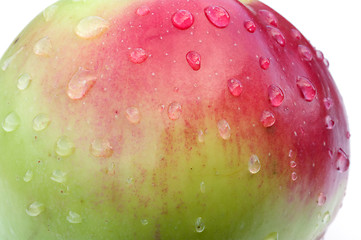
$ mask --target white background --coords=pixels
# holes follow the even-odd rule
[[[357,70],[361,70],[361,5],[360,0],[262,0],[267,4],[279,12],[297,27],[311,42],[317,48],[323,51],[326,57],[330,62],[330,70],[336,82],[343,97],[348,114],[351,133],[351,162],[349,184],[343,207],[329,229],[324,240],[361,240],[361,234],[360,226],[361,210],[361,132],[360,128],[361,124],[360,110],[361,100],[361,73]],[[46,7],[52,4],[55,0],[13,0],[9,1],[1,0],[0,7],[0,55],[2,55],[10,44],[25,26],[39,13]]]

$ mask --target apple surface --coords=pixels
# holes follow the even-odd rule
[[[138,239],[277,240],[316,240],[322,237],[341,206],[347,183],[350,151],[347,119],[341,96],[328,70],[328,62],[294,26],[272,9],[257,0],[134,0],[62,0],[47,8],[33,20],[13,42],[0,61],[0,152],[0,239]]]

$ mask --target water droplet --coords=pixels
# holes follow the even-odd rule
[[[294,40],[300,40],[302,37],[301,33],[296,29],[292,29],[291,32],[291,36],[292,36]]]
[[[32,180],[33,176],[33,171],[31,170],[27,170],[27,171],[24,176],[23,179],[25,182],[30,182]]]
[[[285,38],[283,34],[278,28],[271,26],[267,26],[267,30],[269,34],[280,46],[284,47],[286,42],[285,39]]]
[[[136,14],[140,16],[144,16],[150,13],[150,11],[149,7],[145,6],[143,6],[139,7],[136,11]]]
[[[67,136],[63,136],[59,138],[56,143],[55,152],[60,156],[65,157],[69,156],[74,153],[75,148],[74,144]]]
[[[113,152],[112,146],[111,145],[108,140],[104,139],[97,139],[93,140],[90,146],[90,152],[93,156],[97,157],[101,157],[108,158],[112,156]]]
[[[73,224],[77,224],[82,222],[82,218],[78,213],[71,211],[69,211],[69,213],[67,217],[66,216],[67,221]]]
[[[328,68],[330,64],[329,63],[329,62],[325,57],[323,61],[324,63],[324,65]]]
[[[195,224],[195,228],[196,232],[200,233],[204,231],[205,229],[205,224],[202,218],[200,217],[199,216],[196,220]]]
[[[139,108],[134,107],[130,107],[126,109],[126,117],[130,123],[137,124],[139,123],[141,118],[140,113],[138,109]]]
[[[204,9],[204,11],[206,16],[209,21],[215,26],[219,28],[224,28],[228,26],[230,22],[230,16],[228,12],[222,7],[218,6],[209,6]]]
[[[231,130],[229,125],[227,121],[223,119],[221,120],[217,123],[218,130],[221,137],[225,140],[226,140],[230,139],[231,135]]]
[[[49,125],[51,121],[49,117],[46,114],[40,113],[33,119],[33,129],[36,131],[41,131],[47,128]]]
[[[35,217],[37,216],[45,210],[44,204],[43,204],[39,202],[36,201],[34,202],[28,206],[27,210],[26,208],[26,213],[30,216]]]
[[[262,114],[260,120],[263,126],[267,128],[272,126],[274,125],[276,120],[274,115],[273,112],[265,110]]]
[[[170,120],[176,120],[180,118],[182,111],[182,106],[177,102],[172,102],[168,107],[168,116]]]
[[[12,132],[16,130],[19,127],[20,123],[20,117],[14,112],[10,112],[12,113],[8,114],[2,123],[2,127],[5,132]]]
[[[278,232],[273,232],[269,234],[263,239],[266,240],[278,240],[279,236]]]
[[[58,8],[58,7],[59,6],[54,4],[46,8],[43,12],[43,16],[46,22],[48,22],[52,20]]]
[[[260,65],[262,69],[267,70],[269,68],[270,64],[270,59],[266,57],[262,57],[264,56],[260,57],[259,62]]]
[[[290,160],[290,166],[291,168],[295,168],[297,165],[297,163],[296,162],[292,160],[291,162]]]
[[[200,184],[200,189],[201,193],[205,193],[206,191],[206,187],[204,182],[202,181]]]
[[[272,106],[273,106],[277,107],[281,105],[284,99],[284,94],[281,88],[273,84],[268,87],[268,92],[269,100]]]
[[[205,135],[203,131],[204,130],[199,130],[198,133],[198,141],[201,143],[205,142],[204,141],[204,135]]]
[[[93,72],[84,68],[80,67],[70,80],[67,87],[67,94],[69,98],[74,100],[78,100],[84,97],[87,93],[93,86],[96,82],[97,78]]]
[[[347,171],[349,168],[350,162],[348,157],[346,153],[340,148],[337,153],[336,164],[336,169],[340,172],[342,173]]]
[[[298,52],[302,60],[307,61],[312,61],[313,57],[311,50],[306,46],[302,45],[299,45],[298,48]]]
[[[141,222],[142,225],[145,226],[149,224],[148,220],[146,219],[142,219]]]
[[[316,51],[316,58],[321,61],[325,60],[324,59],[324,56],[322,52],[323,51],[317,50]]]
[[[322,217],[322,223],[325,224],[326,224],[330,221],[331,217],[330,212],[328,211],[324,213]]]
[[[350,139],[351,135],[351,134],[348,130],[346,133],[346,138],[349,139]]]
[[[327,129],[333,129],[335,125],[335,123],[329,115],[328,114],[325,118],[325,124]]]
[[[3,71],[7,70],[7,69],[13,60],[23,51],[24,47],[21,47],[21,48],[14,53],[14,54],[9,57],[1,64],[1,68]]]
[[[54,170],[51,177],[49,178],[55,182],[60,183],[61,183],[61,184],[66,182],[66,175],[68,174],[59,170]]]
[[[175,27],[179,29],[183,30],[187,29],[193,25],[194,21],[193,15],[188,11],[186,10],[178,10],[172,17],[172,22]]]
[[[136,48],[130,53],[129,57],[130,61],[136,64],[140,64],[146,61],[148,57],[148,55],[144,49],[140,48]]]
[[[255,23],[251,20],[246,20],[244,23],[244,27],[246,28],[248,32],[253,33],[256,31],[256,27]]]
[[[37,55],[45,57],[47,57],[51,54],[52,50],[53,49],[52,44],[49,38],[50,37],[45,37],[37,41],[33,48],[33,52]]]
[[[305,77],[303,77],[299,76],[296,82],[297,85],[303,96],[305,100],[310,102],[311,101],[315,98],[316,94],[316,90],[314,86],[311,82],[310,80]]]
[[[296,181],[298,177],[296,172],[292,172],[291,177],[292,181]]]
[[[228,80],[228,88],[231,94],[236,97],[240,96],[243,90],[243,86],[239,80],[237,79],[232,79]]]
[[[106,31],[109,27],[109,22],[102,18],[97,16],[90,16],[83,18],[78,24],[75,29],[75,33],[81,38],[86,39],[90,39],[98,37]]]
[[[318,206],[323,206],[325,204],[326,200],[326,196],[325,194],[321,192],[322,193],[319,193],[317,201]]]
[[[25,73],[21,75],[20,75],[17,81],[17,87],[19,90],[23,90],[27,89],[30,84],[30,83],[32,79],[30,75],[26,73]]]
[[[275,15],[269,11],[267,10],[259,10],[258,13],[258,15],[263,22],[268,25],[273,25],[271,26],[277,27],[278,25],[278,21]]]
[[[331,109],[334,104],[332,99],[330,98],[324,98],[323,101],[326,109],[329,110]]]
[[[258,156],[254,155],[253,154],[250,158],[248,165],[248,169],[250,173],[255,174],[259,172],[261,167],[261,164],[259,159]]]
[[[189,51],[186,56],[186,59],[188,63],[193,70],[198,71],[200,69],[201,65],[201,58],[200,54],[194,51]]]

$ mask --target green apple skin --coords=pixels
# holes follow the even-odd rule
[[[82,239],[249,240],[278,239],[307,240],[320,239],[341,206],[348,175],[349,134],[346,116],[341,97],[322,57],[290,23],[271,9],[258,1],[211,0],[147,1],[91,0],[77,1],[63,0],[46,9],[16,38],[0,62],[0,118],[2,125],[0,132],[0,238],[4,240],[47,239]],[[216,27],[204,12],[208,6],[220,6],[229,13],[230,19],[226,26]],[[190,11],[194,22],[184,30],[171,21],[175,13],[182,9]],[[285,96],[277,107],[270,100],[268,90],[271,85],[279,86]],[[196,51],[201,57],[199,70],[195,70],[185,59],[188,51]],[[265,110],[274,113],[275,123],[266,128],[260,118]],[[314,97],[310,88],[303,89],[296,83],[300,77],[307,77],[316,89]],[[243,87],[240,95],[229,90],[229,79],[238,79]],[[269,57],[270,65],[264,69],[260,67],[260,57]],[[251,19],[256,27],[254,32],[248,31],[244,23]],[[249,163],[258,157],[260,165]]]

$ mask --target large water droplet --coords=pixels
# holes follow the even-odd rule
[[[189,51],[186,55],[186,59],[188,63],[193,70],[198,71],[200,69],[201,65],[201,57],[199,53],[194,51]]]
[[[141,118],[140,113],[138,109],[139,108],[134,107],[130,107],[126,109],[126,117],[130,123],[137,124],[139,123]]]
[[[20,90],[24,90],[28,88],[32,79],[30,75],[26,73],[25,73],[21,75],[20,75],[17,81],[17,88]]]
[[[219,28],[224,28],[228,26],[230,22],[230,16],[228,12],[222,7],[218,6],[209,6],[204,9],[204,11],[206,16],[209,21],[215,26]]]
[[[303,96],[306,101],[311,101],[315,98],[316,94],[316,90],[314,86],[310,80],[305,77],[298,76],[296,83]]]
[[[97,16],[90,16],[83,18],[78,24],[75,29],[75,32],[80,38],[87,39],[95,38],[99,36],[106,31],[109,27],[109,22],[102,18]]]
[[[273,232],[269,234],[263,239],[266,240],[278,240],[279,236],[278,232]]]
[[[180,118],[182,111],[182,106],[177,102],[172,102],[168,107],[168,115],[169,119],[174,120],[176,120]]]
[[[70,99],[77,100],[83,98],[96,82],[97,78],[93,72],[84,68],[80,67],[74,75],[73,75],[68,84],[67,91],[67,95],[68,95]]]
[[[46,8],[43,12],[43,16],[45,21],[48,22],[52,20],[58,8],[58,5],[54,4]]]
[[[259,159],[257,155],[251,155],[251,156],[248,163],[248,169],[250,173],[255,174],[259,172],[261,167],[261,164]]]
[[[140,48],[135,48],[129,55],[129,57],[130,61],[136,64],[140,64],[146,61],[148,57],[148,55],[146,51],[144,49]]]
[[[272,126],[274,125],[276,120],[274,115],[273,112],[266,110],[262,113],[260,120],[263,126],[267,128]]]
[[[66,182],[66,177],[67,173],[64,172],[59,170],[54,170],[51,177],[49,178],[55,182],[60,183],[61,183],[61,184]]]
[[[186,10],[178,10],[172,17],[172,22],[175,27],[179,29],[183,30],[187,29],[193,25],[194,21],[193,15],[188,11]]]
[[[300,40],[302,37],[301,33],[296,29],[291,29],[291,36],[292,36],[294,40]]]
[[[26,208],[26,213],[30,216],[35,217],[37,216],[45,210],[44,204],[43,204],[39,202],[36,201],[34,202],[28,206],[27,210]]]
[[[93,156],[97,157],[101,157],[108,158],[112,156],[113,152],[113,150],[111,145],[109,141],[105,139],[97,139],[93,140],[90,146],[90,152]]]
[[[50,55],[53,49],[52,44],[49,38],[50,37],[45,37],[37,41],[33,48],[33,52],[37,55],[45,57],[51,56]]]
[[[244,27],[246,28],[248,32],[253,33],[256,31],[256,27],[255,23],[251,20],[246,20],[244,23]]]
[[[139,7],[136,11],[136,14],[140,16],[144,16],[150,13],[150,10],[148,6],[143,6]]]
[[[340,172],[342,173],[347,171],[349,168],[350,162],[348,157],[346,153],[340,148],[337,153],[336,164],[336,169]]]
[[[239,80],[237,79],[232,79],[228,80],[228,88],[231,94],[236,97],[240,96],[243,90],[243,86]]]
[[[273,106],[277,107],[281,105],[284,99],[284,94],[281,88],[273,84],[268,87],[268,92],[269,100],[272,106]]]
[[[73,224],[77,224],[82,222],[82,218],[78,213],[71,211],[69,211],[69,213],[67,217],[66,216],[67,221]]]
[[[9,57],[1,64],[1,68],[3,71],[7,70],[7,69],[13,60],[23,51],[24,47],[21,47],[21,48],[14,53],[14,54]]]
[[[321,192],[322,193],[319,193],[317,201],[318,206],[323,206],[325,204],[326,200],[326,196],[325,194]]]
[[[51,121],[47,114],[39,113],[33,120],[33,129],[36,131],[41,131],[47,128],[49,125]]]
[[[2,127],[5,132],[12,132],[16,130],[19,127],[20,123],[20,117],[14,112],[10,112],[12,113],[8,114],[2,123]]]
[[[261,58],[260,56],[259,63],[262,69],[267,70],[269,68],[270,64],[270,59],[266,57],[262,56]]]
[[[267,30],[269,34],[280,46],[284,47],[286,42],[285,39],[285,38],[283,34],[278,28],[271,26],[267,26]]]
[[[223,119],[221,120],[217,123],[218,130],[221,137],[225,140],[226,140],[230,139],[231,135],[231,129],[227,121]]]
[[[55,152],[60,156],[65,157],[69,156],[74,153],[75,148],[74,143],[66,136],[62,136],[57,140],[55,148]]]
[[[326,128],[331,130],[332,129],[334,128],[335,124],[334,120],[328,115],[325,117],[325,122]]]
[[[31,170],[27,170],[27,171],[24,176],[23,179],[25,182],[30,182],[32,180],[33,176],[33,171]]]
[[[271,25],[275,27],[279,26],[278,25],[278,21],[275,15],[269,11],[267,10],[259,10],[258,13],[258,15],[263,22],[267,25]]]
[[[203,180],[200,184],[200,189],[201,193],[205,193],[206,191],[206,187],[204,182]]]
[[[200,217],[199,216],[196,220],[195,224],[195,228],[196,232],[200,233],[204,231],[205,229],[205,224],[202,218]]]
[[[302,45],[299,45],[298,47],[298,51],[300,56],[302,60],[307,61],[312,61],[313,57],[311,50],[306,46]]]

